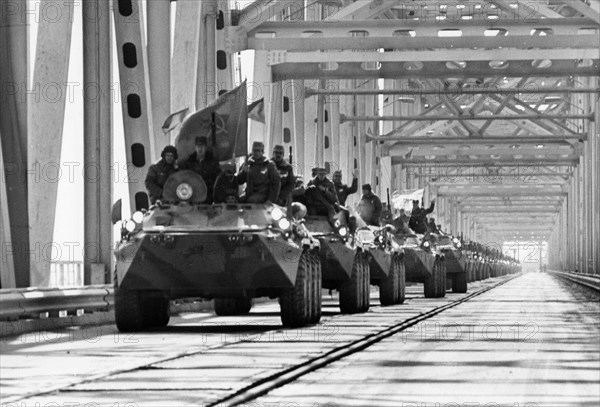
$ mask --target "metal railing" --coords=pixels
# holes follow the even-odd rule
[[[574,282],[592,289],[596,291],[600,291],[600,275],[593,274],[575,273],[566,272],[550,270],[549,269],[548,273],[570,281]]]
[[[51,262],[50,271],[49,287],[79,287],[83,286],[84,275],[83,266],[83,262],[62,261]]]

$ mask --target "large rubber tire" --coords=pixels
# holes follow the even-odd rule
[[[312,324],[317,323],[320,321],[322,313],[322,276],[321,263],[317,253],[312,252],[310,257],[311,259],[311,271],[312,293],[311,309],[309,321]]]
[[[284,327],[301,327],[309,324],[311,320],[311,304],[315,298],[311,273],[313,261],[311,251],[305,250],[301,255],[299,263],[294,287],[283,289],[279,298],[281,318]]]
[[[143,292],[143,290],[140,294],[143,318],[143,325],[145,328],[154,327],[163,327],[169,324],[170,317],[170,303],[168,298],[160,291]]]
[[[367,258],[364,253],[358,253],[355,255],[350,280],[344,281],[340,287],[339,292],[340,309],[343,314],[350,314],[362,312],[368,310],[370,301],[370,271]]]
[[[398,281],[399,279],[397,304],[401,304],[404,303],[406,296],[406,277],[404,260],[403,256],[396,256],[396,262],[398,269]]]
[[[379,291],[380,297],[380,301],[381,305],[386,306],[393,305],[398,302],[399,288],[399,271],[397,262],[396,257],[398,256],[393,256],[390,267],[389,273],[387,277],[380,282]]]
[[[115,286],[114,293],[115,321],[118,329],[122,332],[135,332],[143,330],[145,325],[142,302],[141,298],[140,291],[136,290],[125,290]]]
[[[427,277],[424,283],[424,296],[427,298],[440,298],[445,296],[446,290],[446,271],[444,261],[440,258],[436,258],[433,267],[432,274]]]
[[[252,306],[252,302],[251,298],[246,297],[238,298],[233,297],[231,298],[214,298],[214,306],[215,314],[219,316],[247,315],[250,311]]]
[[[458,273],[453,277],[452,282],[452,291],[455,293],[466,293],[467,291],[467,273]]]

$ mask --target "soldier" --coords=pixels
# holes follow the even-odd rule
[[[338,199],[340,205],[344,206],[348,195],[358,192],[358,170],[354,170],[352,173],[353,179],[351,186],[349,188],[347,184],[342,184],[342,173],[339,169],[333,173],[333,181]]]
[[[426,233],[427,231],[426,215],[427,215],[433,212],[435,204],[435,200],[432,200],[429,208],[427,209],[419,207],[419,200],[413,200],[413,208],[409,222],[409,227],[417,233],[422,234]]]
[[[433,218],[429,218],[429,220],[427,226],[429,233],[432,233],[439,234],[440,232],[435,222],[435,219]]]
[[[195,152],[191,154],[183,166],[184,169],[191,170],[199,174],[203,179],[206,184],[207,190],[207,198],[203,203],[208,204],[212,203],[214,185],[217,178],[221,171],[219,163],[214,157],[212,152],[208,148],[208,142],[206,137],[202,136],[195,137]]]
[[[379,220],[381,216],[382,210],[382,204],[380,199],[376,195],[372,193],[371,184],[364,184],[362,187],[362,196],[359,205],[358,211],[361,217],[368,225],[379,226]]]
[[[215,203],[237,203],[239,200],[238,193],[239,185],[235,173],[235,164],[231,163],[226,163],[221,166],[222,171],[215,181],[213,199]]]
[[[264,144],[261,142],[254,142],[252,146],[252,156],[246,161],[237,177],[239,184],[246,183],[246,187],[245,196],[239,200],[248,203],[260,203],[271,204],[277,201],[281,187],[281,180],[275,164],[264,157]]]
[[[163,187],[169,176],[177,171],[176,161],[178,156],[176,148],[171,145],[167,145],[161,153],[161,159],[149,167],[145,181],[145,185],[148,192],[151,204],[154,204],[162,198]]]
[[[273,156],[271,160],[275,165],[279,173],[281,181],[281,189],[278,197],[275,203],[281,206],[289,206],[292,201],[292,192],[295,186],[295,178],[292,165],[287,162],[284,158],[284,148],[280,145],[275,145],[273,149]]]
[[[337,207],[339,206],[337,195],[333,183],[326,177],[327,171],[324,167],[316,167],[313,170],[316,175],[308,184],[305,193],[305,197],[308,204],[308,211],[309,215],[327,215],[332,223],[333,222]]]
[[[305,197],[305,191],[306,191],[302,175],[301,176],[300,174],[296,176],[295,186],[293,190],[291,195],[292,197],[292,201],[301,203],[305,206],[308,206],[308,204]]]

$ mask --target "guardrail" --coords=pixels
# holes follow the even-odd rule
[[[0,290],[0,321],[7,321],[30,318],[35,319],[53,317],[62,317],[70,315],[80,315],[84,313],[91,313],[101,311],[108,311],[114,304],[112,287],[104,285],[73,288],[42,288],[16,289],[6,289]]]
[[[600,275],[579,273],[572,273],[550,270],[547,272],[549,273],[567,280],[574,282],[592,289],[596,291],[600,291]]]

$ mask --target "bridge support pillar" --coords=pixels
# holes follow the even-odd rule
[[[29,52],[28,39],[27,1],[14,1],[10,5],[17,8],[0,7],[0,78],[0,83],[8,85],[6,89],[2,88],[2,96],[0,100],[0,140],[3,157],[1,170],[4,177],[1,181],[6,189],[6,201],[0,201],[2,216],[9,224],[4,229],[10,228],[10,239],[0,248],[3,260],[5,256],[12,259],[15,273],[15,286],[20,287],[30,287],[30,242],[27,188],[28,183],[27,176],[28,163],[27,158],[27,91],[30,87],[29,82],[28,56]]]
[[[111,81],[111,32],[109,3],[104,0],[89,0],[83,3],[83,14],[84,62],[84,195],[84,286],[99,282],[94,271],[104,268],[104,283],[111,283],[112,239],[111,206],[113,197],[111,168],[112,164],[112,126]],[[85,18],[92,14],[97,18]]]

